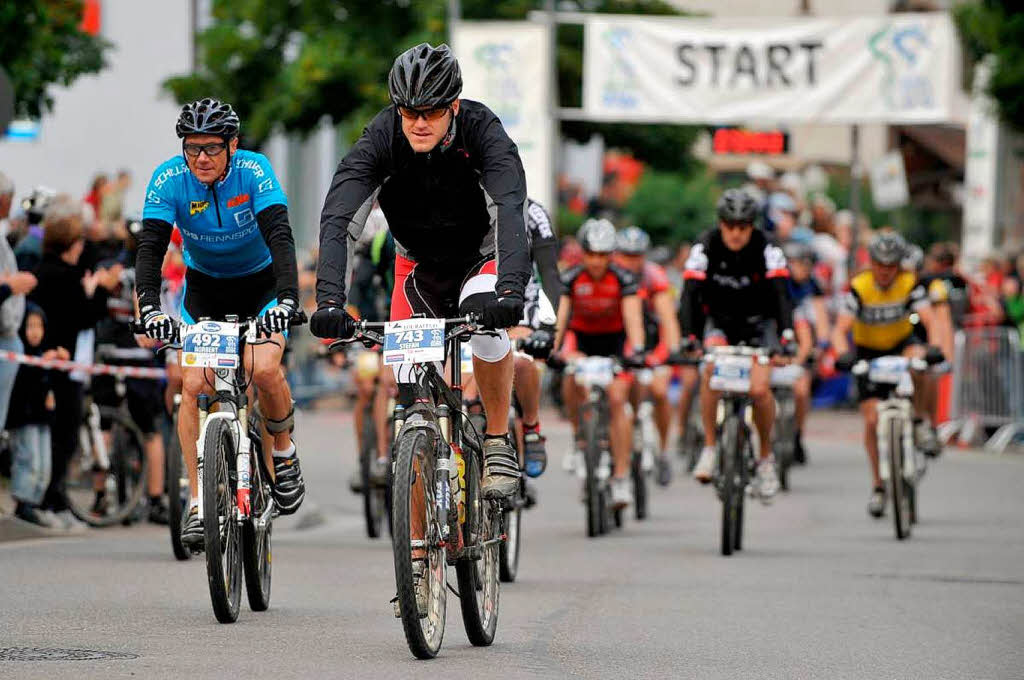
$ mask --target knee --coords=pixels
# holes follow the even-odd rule
[[[252,379],[258,388],[265,389],[272,388],[283,376],[279,361],[261,360],[257,360],[254,364],[253,368]]]
[[[767,384],[759,382],[752,382],[750,387],[749,394],[752,400],[756,402],[763,402],[770,398],[771,398],[771,392],[769,387]]]
[[[614,412],[620,410],[625,407],[628,395],[628,390],[624,389],[617,385],[609,389],[608,394],[608,401],[609,405]]]
[[[188,401],[194,401],[200,393],[202,393],[206,387],[206,382],[203,369],[194,369],[183,372],[181,387],[182,399]]]

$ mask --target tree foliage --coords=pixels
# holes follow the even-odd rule
[[[388,102],[386,77],[394,58],[401,50],[425,40],[435,44],[447,38],[446,0],[382,0],[375,2],[344,2],[340,0],[305,0],[299,3],[276,0],[214,0],[212,25],[198,37],[202,67],[197,73],[170,78],[165,84],[180,102],[213,95],[229,100],[241,115],[248,145],[259,146],[277,124],[290,132],[308,133],[326,116],[338,125],[354,118],[364,122]],[[637,158],[659,169],[690,170],[696,164],[689,152],[697,130],[688,126],[573,123],[562,124],[563,135],[585,142],[595,132],[603,135],[609,147],[629,149]],[[558,32],[557,58],[562,105],[579,105],[582,70],[582,27],[565,25]],[[540,0],[462,0],[463,18],[468,20],[525,19],[530,11],[542,8]],[[581,4],[583,9],[608,13],[672,14],[679,13],[665,2],[637,0],[590,0]]]
[[[626,205],[624,211],[627,221],[646,229],[655,243],[678,243],[684,240],[692,241],[701,233],[715,223],[715,202],[717,198],[717,183],[711,173],[703,172],[687,175],[676,173],[647,170],[643,175],[635,192]]]
[[[249,146],[259,146],[278,124],[289,132],[307,133],[316,128],[325,116],[339,124],[356,115],[366,121],[388,101],[386,76],[398,52],[423,40],[437,41],[443,33],[443,0],[412,2],[397,0],[379,0],[372,2],[344,2],[337,0],[304,0],[298,3],[275,0],[214,0],[212,25],[197,36],[201,67],[196,73],[169,78],[164,85],[182,102],[213,95],[231,102],[243,120],[243,133]]]
[[[977,60],[988,54],[995,55],[994,67],[987,86],[987,93],[995,101],[1000,118],[1010,126],[1019,131],[1024,131],[1024,14],[1021,10],[1019,0],[983,0],[979,2],[962,4],[954,8],[954,15],[969,55]]]
[[[0,65],[7,73],[13,85],[15,116],[37,118],[53,108],[53,98],[49,91],[52,85],[69,86],[81,75],[99,72],[106,64],[104,53],[112,46],[108,41],[84,32],[79,28],[83,13],[82,0],[6,0],[0,3]]]

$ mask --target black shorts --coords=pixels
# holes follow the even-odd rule
[[[591,333],[584,333],[577,331],[571,331],[563,343],[565,351],[577,351],[588,356],[598,356],[619,357],[623,356],[626,340],[625,332],[599,334]]]
[[[125,397],[131,418],[143,434],[149,435],[156,433],[159,419],[164,412],[164,383],[160,380],[129,378],[126,381],[126,392]],[[117,396],[115,377],[107,375],[97,375],[92,378],[90,388],[94,402],[101,406],[118,407],[121,399]],[[101,429],[108,430],[112,424],[109,418],[101,418]]]
[[[870,361],[885,356],[894,356],[901,355],[908,347],[921,345],[925,343],[915,334],[912,333],[891,348],[881,350],[859,346],[855,346],[855,352],[857,360]],[[857,398],[859,403],[869,399],[884,398],[889,394],[889,386],[872,387],[866,376],[857,377]]]
[[[481,313],[488,304],[496,298],[497,267],[494,257],[487,257],[477,261],[458,266],[442,267],[419,263],[399,255],[396,259],[395,283],[391,301],[390,320],[395,321],[408,319],[416,315],[424,315],[429,318],[452,318],[474,312]]]
[[[272,267],[269,266],[258,272],[244,276],[232,278],[219,278],[210,276],[193,269],[187,271],[185,279],[185,292],[182,300],[181,319],[184,323],[193,324],[203,317],[213,320],[222,320],[229,315],[236,315],[241,320],[257,317],[264,311],[276,304],[276,281]]]
[[[705,344],[716,341],[720,344],[722,339],[729,345],[745,345],[755,347],[766,347],[778,344],[778,335],[775,322],[771,320],[758,320],[746,324],[726,325],[720,325],[709,319],[706,325],[704,336]]]

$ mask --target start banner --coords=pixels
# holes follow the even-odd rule
[[[959,50],[951,20],[945,13],[914,13],[856,18],[806,18],[708,19],[596,15],[585,19],[584,74],[584,115],[592,120],[724,124],[750,121],[836,123],[936,123],[952,121],[953,91],[957,85]]]

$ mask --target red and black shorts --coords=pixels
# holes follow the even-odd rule
[[[473,312],[482,313],[487,304],[496,299],[495,287],[497,279],[496,262],[492,255],[469,264],[439,266],[420,263],[397,254],[395,265],[395,281],[390,311],[390,320],[395,321],[407,319],[415,315],[424,315],[430,318],[452,318]]]

